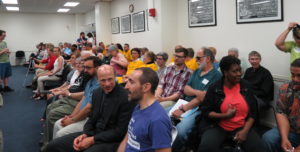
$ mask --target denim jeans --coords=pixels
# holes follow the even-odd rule
[[[176,128],[178,132],[177,136],[172,146],[173,151],[176,150],[181,149],[183,145],[184,146],[186,141],[187,141],[189,133],[190,133],[195,125],[195,120],[196,116],[197,116],[201,113],[198,109],[198,111],[196,111],[187,117],[183,118],[176,126]],[[164,109],[169,113],[173,106],[170,107],[166,108]]]
[[[279,152],[283,151],[281,147],[281,137],[278,128],[274,128],[266,132],[263,136],[263,140],[265,141],[267,150],[269,152]],[[296,147],[300,145],[300,134],[292,133],[290,132],[288,136],[289,141],[291,142],[292,146],[296,148]]]

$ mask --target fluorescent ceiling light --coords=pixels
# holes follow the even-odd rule
[[[200,0],[198,0],[191,0],[191,2],[196,2]]]
[[[271,1],[268,0],[267,1],[263,1],[250,4],[252,5],[256,5],[260,4],[269,3]]]
[[[68,12],[70,9],[61,8],[56,11],[58,12]]]
[[[197,9],[199,9],[203,8],[203,6],[197,6]]]
[[[203,11],[199,11],[195,13],[201,14],[204,13]]]
[[[64,6],[69,7],[75,7],[80,3],[78,2],[66,2],[64,5]]]
[[[3,0],[1,1],[5,4],[18,4],[18,1],[16,0]]]
[[[19,7],[10,7],[8,6],[5,8],[9,11],[19,11]]]

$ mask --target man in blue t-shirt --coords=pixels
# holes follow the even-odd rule
[[[128,81],[125,87],[128,91],[128,99],[133,102],[137,102],[138,104],[135,108],[128,126],[128,130],[127,134],[118,149],[118,152],[171,152],[172,134],[171,136],[172,125],[170,119],[165,111],[161,106],[156,100],[154,95],[159,81],[159,79],[155,71],[149,68],[138,68],[129,76]]]
[[[172,151],[174,152],[181,151],[184,146],[188,136],[195,124],[195,119],[201,112],[197,108],[202,101],[204,97],[209,86],[221,78],[221,74],[216,68],[215,70],[213,65],[214,59],[214,55],[210,50],[206,48],[201,48],[197,53],[196,59],[199,66],[197,70],[193,74],[185,86],[184,91],[185,96],[184,100],[188,101],[188,103],[180,106],[172,113],[172,117],[176,118],[181,120],[176,126],[178,134],[172,146]],[[182,117],[182,114],[189,110],[191,110],[186,116]],[[172,108],[170,106],[167,110]]]

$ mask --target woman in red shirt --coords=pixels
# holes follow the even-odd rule
[[[203,120],[208,124],[205,128],[201,138],[201,142],[199,147],[198,152],[217,152],[222,151],[222,145],[225,140],[230,138],[236,142],[245,152],[264,152],[264,144],[252,127],[256,118],[257,106],[256,99],[251,91],[250,86],[246,81],[241,79],[242,72],[241,74],[240,60],[231,56],[225,56],[220,62],[220,66],[223,76],[223,78],[212,85],[208,90],[204,99],[202,108]]]

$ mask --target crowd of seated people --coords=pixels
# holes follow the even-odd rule
[[[279,98],[276,102],[276,113],[277,127],[268,131],[261,137],[257,132],[261,111],[272,106],[274,91],[274,82],[271,72],[261,65],[262,57],[258,51],[250,51],[248,57],[249,67],[238,58],[238,49],[232,48],[228,50],[228,54],[219,61],[215,57],[217,50],[213,47],[203,47],[195,51],[178,44],[173,51],[174,55],[170,59],[172,64],[167,64],[169,56],[167,52],[160,52],[156,54],[144,47],[130,49],[129,44],[114,44],[106,45],[102,42],[97,46],[87,41],[82,32],[77,42],[77,48],[69,44],[63,47],[69,47],[71,53],[69,59],[62,57],[69,52],[49,44],[38,46],[39,50],[47,50],[47,58],[32,58],[35,62],[37,87],[34,97],[38,99],[47,97],[47,108],[42,119],[45,124],[41,150],[49,152],[76,151],[84,151],[88,152],[99,151],[116,151],[120,152],[129,151],[143,151],[184,152],[192,149],[199,152],[216,152],[223,151],[229,143],[231,150],[242,150],[247,152],[258,151],[266,152],[289,151],[299,151],[300,147],[298,118],[300,117],[298,98],[300,82],[300,59],[295,59],[290,66],[292,81],[288,84],[283,85],[280,90]],[[72,71],[68,73],[66,81],[56,88],[45,91],[44,82],[49,80],[54,81],[61,79],[66,64],[72,67]],[[175,129],[177,136],[173,135]],[[299,36],[294,34],[295,39]],[[299,27],[295,26],[289,30]]]

